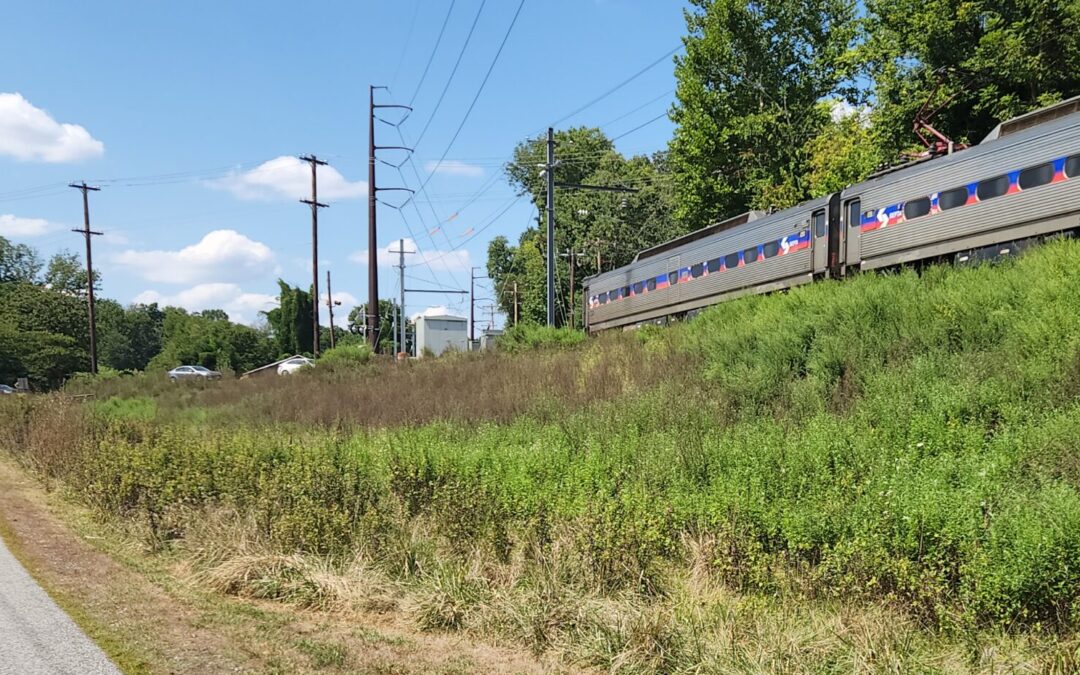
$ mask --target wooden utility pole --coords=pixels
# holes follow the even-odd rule
[[[90,230],[90,225],[88,201],[88,191],[100,191],[99,187],[88,186],[84,181],[79,184],[69,184],[69,187],[81,190],[82,195],[84,218],[84,228],[71,230],[84,235],[86,248],[88,313],[89,333],[90,368],[93,375],[98,373],[97,360],[96,329],[94,287],[94,278],[92,262],[92,247],[91,240],[92,236],[99,236],[104,233]]]
[[[336,345],[336,339],[334,331],[334,326],[333,303],[331,285],[331,273],[328,269],[326,273],[327,277],[327,302],[329,318],[330,334],[330,345],[331,349],[334,349]]]
[[[555,187],[554,172],[556,164],[554,154],[555,145],[553,128],[548,127],[547,133],[546,160],[545,166],[546,178],[546,193],[545,197],[546,215],[546,263],[547,271],[546,326],[555,327],[555,234],[554,230],[555,224],[555,196],[554,191]]]
[[[317,199],[317,167],[328,163],[320,160],[314,155],[300,156],[301,161],[309,162],[311,166],[311,200],[299,200],[310,205],[312,218],[312,303],[313,355],[317,358],[319,354],[319,304],[318,281],[318,209],[328,207],[328,205],[319,203]]]
[[[518,323],[518,284],[516,280],[513,285],[513,321],[515,327]]]
[[[576,252],[569,247],[566,252],[559,254],[568,258],[569,272],[569,314],[570,328],[575,329],[575,311],[574,307],[575,301],[575,290],[574,286],[575,276],[575,271],[577,256],[586,254]]]
[[[472,351],[475,343],[475,280],[487,278],[485,275],[476,275],[475,272],[480,267],[472,267],[470,271],[470,304],[469,327],[469,351]]]

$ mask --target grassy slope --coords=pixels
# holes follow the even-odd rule
[[[666,670],[674,667],[957,670],[997,667],[1015,658],[1032,668],[1075,667],[1080,540],[1080,244],[1066,240],[1001,266],[876,275],[727,303],[682,326],[593,342],[559,361],[571,373],[553,381],[544,356],[451,364],[430,377],[446,384],[455,369],[497,377],[504,368],[528,391],[531,378],[542,385],[509,409],[500,397],[487,423],[483,398],[462,403],[465,417],[440,402],[446,421],[426,421],[422,426],[354,432],[344,412],[331,428],[269,427],[251,409],[220,399],[161,400],[159,407],[214,404],[252,418],[238,426],[129,420],[165,416],[156,408],[115,402],[108,422],[66,422],[40,406],[14,434],[27,434],[25,460],[71,484],[90,504],[110,514],[144,523],[155,540],[179,539],[206,568],[298,551],[319,560],[358,560],[366,575],[414,585],[417,621],[428,627],[489,632],[562,652],[579,663]],[[223,584],[227,591],[285,597],[306,594],[302,571],[276,564],[293,583],[271,588]],[[746,629],[745,603],[763,603],[766,618],[803,613],[804,620]],[[842,619],[846,606],[871,615],[862,645]],[[59,452],[56,428],[77,439],[95,434],[100,453],[86,442]],[[637,365],[669,374],[667,378],[634,376]],[[771,641],[803,630],[808,644]],[[216,535],[206,528],[208,512],[225,522]],[[380,376],[368,374],[351,386],[378,384]],[[842,636],[811,649],[820,633]],[[588,397],[592,381],[602,383],[604,396]],[[351,419],[362,426],[387,416]],[[424,387],[423,370],[409,384]]]

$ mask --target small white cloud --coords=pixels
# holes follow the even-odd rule
[[[0,236],[18,238],[24,238],[40,236],[49,232],[59,229],[59,226],[39,218],[22,218],[8,214],[2,214],[0,218]]]
[[[239,198],[249,200],[264,200],[286,198],[298,200],[310,198],[311,180],[311,170],[309,164],[294,156],[280,156],[247,171],[236,171],[223,178],[207,182],[210,186],[229,191]],[[367,195],[367,183],[363,181],[349,182],[334,167],[326,165],[318,168],[318,194],[320,201],[354,199]]]
[[[176,251],[154,250],[146,251],[126,250],[112,257],[112,262],[127,267],[143,278],[152,281],[178,284],[235,281],[264,278],[276,273],[278,269],[274,254],[265,244],[253,240],[233,230],[218,230],[207,233],[198,243]]]
[[[94,139],[84,127],[75,124],[59,123],[45,111],[34,106],[19,93],[0,93],[0,154],[7,155],[22,161],[39,161],[51,163],[74,162],[100,156],[105,152],[103,142]]]
[[[445,160],[440,163],[433,160],[425,163],[425,168],[429,173],[432,172],[449,175],[469,177],[480,177],[484,175],[484,168],[456,160]]]
[[[853,116],[858,116],[860,125],[865,127],[869,125],[869,117],[871,109],[867,106],[856,107],[844,100],[834,100],[830,102],[831,104],[830,114],[833,122],[836,123]]]
[[[472,263],[468,250],[455,250],[449,251],[436,249],[422,250],[411,255],[406,255],[406,264],[410,266],[418,266],[429,267],[434,271],[450,272],[471,269]],[[399,261],[398,247],[399,243],[397,239],[386,246],[379,249],[377,253],[378,267],[391,267],[397,265]],[[348,259],[365,266],[368,262],[368,250],[364,249],[350,255]],[[406,251],[419,251],[413,239],[406,238],[404,242]]]
[[[146,290],[133,297],[133,303],[145,304],[156,303],[160,306],[176,306],[192,311],[202,311],[208,309],[223,309],[233,322],[250,324],[258,321],[260,312],[268,311],[274,308],[278,300],[276,296],[258,293],[245,292],[239,285],[230,283],[205,283],[171,294],[164,294],[154,290]]]

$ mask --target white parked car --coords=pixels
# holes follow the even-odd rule
[[[296,357],[279,364],[277,371],[279,375],[289,375],[305,368],[313,367],[315,364],[314,360],[304,357]]]
[[[18,393],[16,389],[8,385],[4,384],[0,384],[0,394],[13,394]]]

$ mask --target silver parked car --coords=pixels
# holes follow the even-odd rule
[[[204,379],[215,380],[221,378],[221,372],[210,370],[202,366],[194,365],[196,366],[180,366],[168,372],[167,374],[170,380],[174,382],[181,380],[192,379]]]
[[[303,369],[312,367],[316,364],[313,360],[305,357],[295,357],[285,361],[278,366],[277,371],[279,375],[290,375]]]
[[[7,394],[13,394],[18,393],[16,389],[8,385],[4,384],[0,384],[0,395]]]

